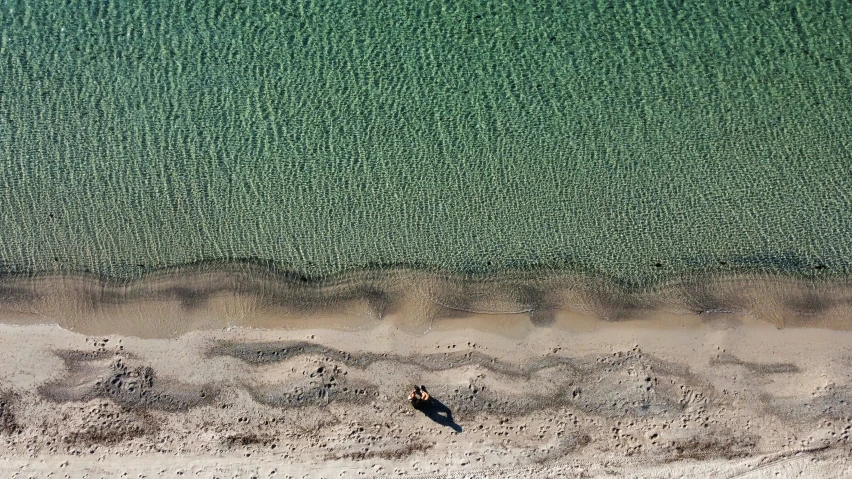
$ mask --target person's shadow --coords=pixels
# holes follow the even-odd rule
[[[434,397],[430,396],[429,401],[417,405],[416,408],[425,414],[425,415],[438,424],[452,428],[456,432],[462,432],[461,426],[456,423],[452,416],[452,411],[445,405]]]

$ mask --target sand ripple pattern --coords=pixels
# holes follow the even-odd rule
[[[852,394],[847,384],[832,385],[809,397],[754,394],[748,403],[713,385],[709,376],[649,354],[638,347],[606,354],[572,356],[553,351],[520,365],[485,354],[472,342],[459,351],[408,355],[346,351],[309,341],[221,341],[178,351],[162,350],[160,361],[176,354],[191,355],[180,361],[216,363],[223,373],[192,378],[190,370],[182,377],[161,376],[149,360],[106,338],[93,338],[89,349],[54,351],[65,367],[31,393],[0,388],[0,435],[7,449],[77,454],[90,449],[169,453],[228,454],[239,452],[305,462],[334,460],[351,462],[427,460],[444,435],[455,434],[467,444],[492,444],[488,448],[463,455],[489,471],[477,454],[499,455],[510,449],[523,459],[516,468],[589,467],[588,457],[612,457],[611,467],[650,467],[687,459],[744,461],[739,477],[746,477],[760,469],[774,470],[796,467],[798,454],[822,455],[845,454],[852,429]],[[745,362],[730,354],[721,353],[710,359],[710,367],[746,374],[747,384],[758,385],[771,377],[782,381],[802,372],[794,364]],[[415,412],[403,397],[411,381],[428,382],[438,411]],[[766,423],[779,432],[766,436],[758,425]],[[759,459],[756,470],[747,462]]]

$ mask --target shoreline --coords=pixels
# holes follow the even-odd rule
[[[129,282],[70,275],[45,275],[28,277],[0,276],[0,324],[56,324],[68,330],[88,334],[119,334],[144,337],[171,338],[196,330],[212,330],[230,327],[269,329],[316,327],[346,330],[366,329],[386,322],[419,335],[443,323],[461,326],[468,320],[482,329],[500,329],[503,322],[523,324],[528,328],[591,326],[596,322],[651,321],[663,315],[684,323],[709,322],[732,315],[747,316],[781,328],[816,327],[843,330],[852,330],[852,283],[845,278],[818,280],[772,275],[740,275],[725,277],[693,277],[636,290],[595,278],[557,273],[547,275],[516,272],[489,278],[440,275],[409,270],[365,271],[323,281],[300,281],[290,275],[244,266],[230,269],[188,269],[162,272]]]

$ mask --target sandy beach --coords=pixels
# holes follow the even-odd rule
[[[330,0],[102,1],[2,0],[0,19],[0,479],[13,478],[633,478],[852,479],[852,0],[823,2]],[[409,400],[416,387],[430,396],[420,404]]]
[[[356,296],[317,308],[263,307],[226,288],[188,307],[185,297],[123,293],[120,301],[81,306],[85,281],[54,279],[37,286],[6,285],[0,330],[0,468],[4,477],[744,477],[847,477],[852,475],[852,333],[846,329],[845,301],[799,314],[800,321],[789,327],[796,312],[777,312],[776,320],[720,307],[713,311],[674,307],[626,310],[615,320],[600,316],[602,310],[553,308],[542,323],[540,313],[501,303],[502,312],[438,311],[413,297],[395,296],[380,311]],[[433,400],[422,410],[413,409],[406,397],[415,384],[427,386]],[[467,295],[485,303],[495,305],[495,298]]]

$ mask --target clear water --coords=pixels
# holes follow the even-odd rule
[[[633,284],[693,273],[753,271],[816,275],[849,274],[852,253],[852,2],[530,1],[203,1],[143,0],[46,2],[1,0],[0,19],[0,258],[4,274],[78,272],[132,278],[151,270],[200,261],[259,259],[312,277],[394,265],[467,273],[523,269],[582,271]]]

